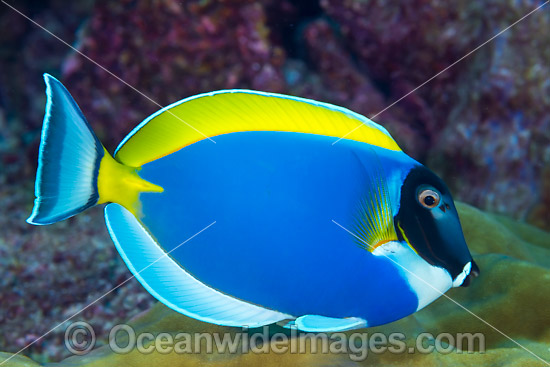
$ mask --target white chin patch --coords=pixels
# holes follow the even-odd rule
[[[438,298],[454,285],[452,278],[448,271],[442,268],[430,265],[416,253],[407,245],[397,242],[392,241],[384,244],[375,249],[372,253],[378,256],[383,256],[389,258],[400,273],[408,282],[411,289],[418,297],[418,304],[417,311],[423,308]],[[460,282],[461,285],[464,280],[466,274]]]
[[[471,262],[468,262],[464,267],[462,272],[456,277],[452,284],[452,287],[458,287],[462,285],[465,279],[470,273],[472,265]]]

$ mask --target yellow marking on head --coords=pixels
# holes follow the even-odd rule
[[[277,131],[306,133],[329,136],[336,139],[354,130],[345,138],[400,152],[399,146],[384,128],[363,116],[341,107],[315,101],[289,96],[252,91],[235,90],[215,92],[192,97],[173,104],[155,113],[139,125],[121,144],[115,155],[116,159],[126,165],[137,167],[170,154],[207,137],[213,137],[233,132],[256,131]]]
[[[139,194],[143,192],[163,192],[164,189],[141,178],[138,174],[139,168],[131,167],[121,164],[111,157],[109,153],[105,150],[104,155],[100,163],[97,183],[99,196],[98,204],[109,202],[119,203],[137,217],[141,217],[141,204],[139,200]]]
[[[418,255],[418,253],[414,247],[410,242],[401,226],[399,222],[397,222],[398,226],[399,229],[408,246]]]

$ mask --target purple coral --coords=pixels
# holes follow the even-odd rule
[[[163,106],[197,93],[227,88],[249,88],[280,92],[284,90],[281,66],[284,60],[284,53],[282,49],[270,43],[269,32],[265,24],[265,10],[261,3],[239,1],[222,3],[209,1],[190,1],[183,3],[168,1],[153,2],[113,2],[97,4],[87,30],[80,41],[79,50],[158,103]],[[159,106],[123,85],[119,80],[75,54],[65,62],[63,79],[97,130],[99,137],[113,148],[130,129],[151,113],[158,110]]]
[[[423,155],[413,148],[411,154],[425,162],[445,177],[458,198],[487,209],[524,217],[541,198],[544,185],[541,168],[549,163],[550,125],[547,116],[549,105],[550,37],[539,30],[549,28],[550,14],[546,11],[540,11],[517,25],[490,44],[456,65],[400,103],[407,115],[416,117],[412,123],[406,118],[401,122],[415,128],[413,141],[425,141]],[[368,69],[373,78],[386,85],[389,91],[389,102],[400,97],[465,55],[483,42],[539,5],[535,0],[512,3],[489,0],[483,2],[459,1],[450,5],[436,1],[415,1],[404,3],[389,3],[381,1],[321,0],[322,8],[338,23],[347,43],[353,52]],[[409,141],[405,140],[405,148],[409,148]],[[404,137],[395,134],[398,141]]]

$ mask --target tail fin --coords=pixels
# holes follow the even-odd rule
[[[42,131],[35,189],[36,198],[31,216],[27,219],[28,223],[39,225],[50,224],[70,217],[96,204],[99,199],[97,184],[97,179],[100,163],[105,153],[103,146],[95,135],[76,103],[63,85],[56,79],[48,74],[43,74],[46,85],[47,102]]]
[[[143,192],[162,192],[163,188],[141,178],[137,173],[140,168],[127,166],[112,158],[95,135],[76,103],[67,90],[61,83],[49,74],[44,74],[47,98],[46,112],[43,124],[35,189],[36,198],[31,216],[27,220],[28,224],[45,225],[60,221],[75,215],[94,205],[109,202],[119,203],[136,216],[140,216],[141,207],[138,195]]]

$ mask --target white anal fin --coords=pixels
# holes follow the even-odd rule
[[[105,215],[108,229],[117,249],[130,270],[139,282],[156,298],[161,302],[172,309],[187,316],[206,322],[229,326],[237,326],[258,327],[294,317],[283,313],[263,308],[234,298],[209,287],[194,277],[181,267],[162,249],[133,215],[123,207],[117,204],[108,204],[105,209]]]

